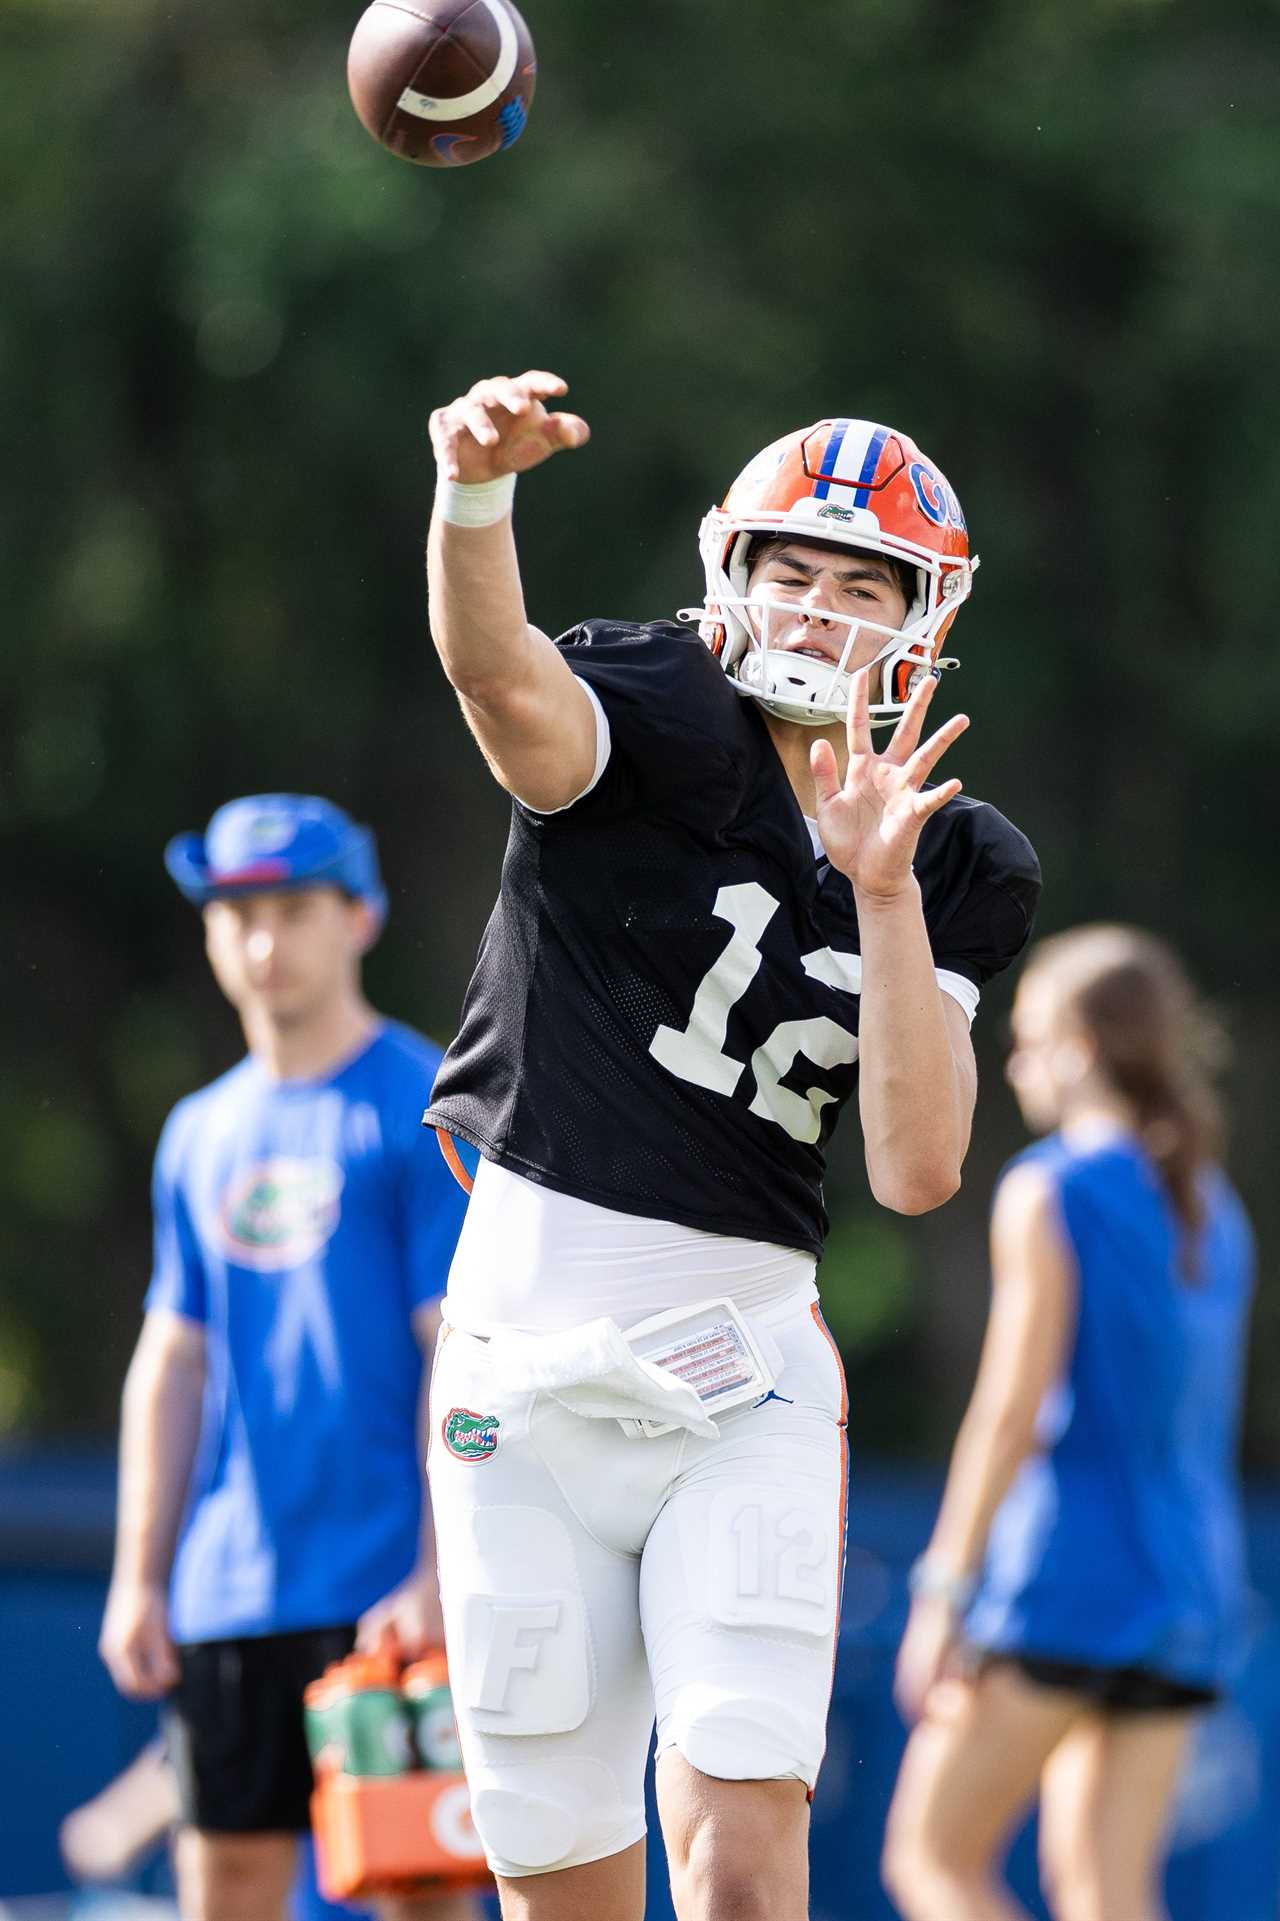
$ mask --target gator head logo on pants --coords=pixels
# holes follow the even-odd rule
[[[466,1461],[479,1462],[489,1459],[497,1449],[499,1418],[473,1412],[456,1406],[445,1417],[442,1423],[442,1438],[447,1449],[458,1458]]]

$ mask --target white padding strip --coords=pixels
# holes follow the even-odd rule
[[[446,99],[435,98],[406,87],[397,101],[399,109],[417,118],[429,121],[459,121],[484,110],[500,97],[514,74],[518,53],[517,37],[513,22],[501,0],[483,0],[496,23],[499,35],[499,50],[494,70],[488,79],[466,94]]]
[[[596,755],[594,769],[590,780],[580,793],[560,808],[552,809],[528,809],[546,815],[561,813],[575,805],[589,794],[599,782],[607,766],[611,751],[611,733],[606,712],[595,690],[582,677],[576,677],[579,685],[587,695],[595,712],[596,722]]]
[[[976,1014],[980,1000],[980,992],[977,986],[961,975],[950,970],[937,968],[935,974],[940,988],[962,1006],[971,1026]]]

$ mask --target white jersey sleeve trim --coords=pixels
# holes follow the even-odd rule
[[[980,1000],[980,992],[977,986],[959,974],[947,969],[935,968],[935,975],[940,989],[956,1001],[964,1010],[971,1026],[975,1017]]]
[[[594,710],[596,725],[596,753],[593,773],[588,783],[578,794],[558,808],[528,809],[532,812],[547,816],[566,811],[587,796],[600,781],[609,761],[611,750],[611,732],[606,712],[594,688],[581,677],[576,677],[579,685],[586,694]]]

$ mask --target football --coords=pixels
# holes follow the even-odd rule
[[[536,62],[529,30],[510,0],[373,0],[357,23],[348,51],[348,89],[358,117],[372,136],[394,154],[417,163],[440,167],[466,165],[507,148],[523,133],[534,91]]]

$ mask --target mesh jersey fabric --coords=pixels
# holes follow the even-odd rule
[[[497,903],[486,929],[456,1039],[446,1054],[426,1121],[461,1136],[513,1172],[607,1207],[820,1253],[828,1223],[821,1194],[826,1148],[840,1108],[856,1086],[859,942],[852,890],[845,877],[814,857],[805,821],[757,706],[737,695],[701,641],[676,625],[588,621],[559,639],[566,661],[604,704],[613,744],[598,784],[569,810],[542,817],[515,802]],[[925,824],[915,862],[935,963],[980,986],[1014,960],[1027,940],[1039,890],[1039,866],[1026,838],[987,803],[961,795]]]

